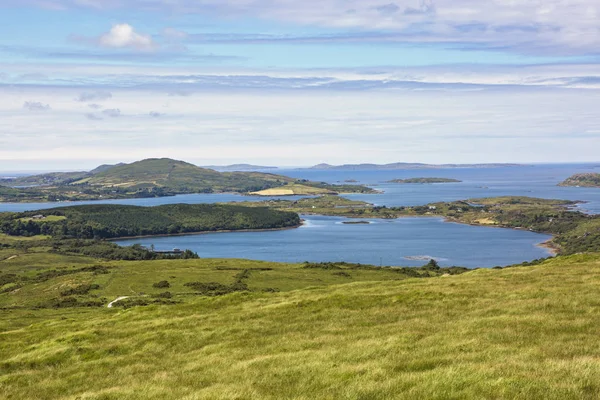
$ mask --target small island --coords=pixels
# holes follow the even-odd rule
[[[363,221],[345,221],[341,223],[351,225],[357,224],[355,225],[362,224],[369,224],[372,222],[361,220]]]
[[[456,179],[444,178],[438,178],[434,177],[430,178],[426,177],[420,177],[416,178],[400,179],[395,179],[387,182],[391,183],[406,184],[424,184],[445,183],[458,183],[462,181]]]
[[[558,186],[569,187],[595,187],[600,188],[600,173],[582,173],[580,174],[576,174],[568,178],[559,184]]]

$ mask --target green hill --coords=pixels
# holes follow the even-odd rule
[[[244,172],[221,173],[210,169],[202,168],[186,162],[164,158],[159,159],[148,159],[128,164],[118,165],[76,182],[74,184],[84,184],[94,187],[115,187],[134,190],[143,189],[162,188],[178,192],[247,192],[265,189],[282,185],[293,180],[287,177],[269,174]]]
[[[564,181],[559,184],[559,186],[592,187],[600,187],[600,173],[584,173],[578,174],[572,176],[568,178]]]
[[[285,187],[285,194],[297,192],[307,195],[326,193],[334,194],[345,193],[376,193],[374,189],[358,185],[333,185],[322,182],[312,182],[269,173],[255,172],[219,172],[181,161],[166,158],[142,160],[128,164],[102,165],[89,172],[61,173],[53,173],[4,181],[5,186],[38,185],[34,188],[22,188],[16,191],[0,190],[0,201],[67,201],[145,197],[159,197],[180,194],[203,193],[221,193],[226,192],[243,193],[260,192],[271,189]]]
[[[100,261],[92,258],[48,253],[38,247],[0,249],[0,355],[0,394],[7,399],[282,399],[594,399],[600,397],[600,351],[597,338],[600,315],[597,290],[600,283],[600,254],[558,257],[533,266],[491,270],[478,270],[457,275],[417,273],[415,278],[395,270],[332,264],[284,264],[235,260]],[[105,307],[111,301],[126,296],[112,308]]]
[[[78,172],[55,172],[43,174],[0,180],[0,184],[8,186],[45,186],[67,184],[74,182],[88,176],[89,172],[80,171]]]

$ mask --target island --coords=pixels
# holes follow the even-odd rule
[[[582,173],[580,174],[576,174],[568,178],[559,184],[559,186],[570,187],[593,187],[600,188],[600,173]]]
[[[278,167],[272,166],[265,166],[249,164],[234,164],[230,165],[220,166],[216,165],[204,166],[206,168],[215,170],[220,171],[230,171],[232,172],[245,171],[272,170],[280,169]]]
[[[444,178],[426,177],[417,177],[419,178],[397,179],[388,181],[388,183],[409,184],[424,184],[445,183],[458,183],[463,181],[455,179]]]
[[[103,165],[89,172],[52,173],[0,180],[0,202],[29,202],[64,201],[159,197],[199,193],[232,193],[264,195],[272,196],[294,194],[310,195],[350,193],[377,193],[374,189],[360,185],[333,185],[322,182],[313,182],[265,172],[221,172],[201,167],[182,161],[166,158],[142,160],[128,164]]]
[[[309,168],[307,169],[326,170],[338,170],[342,171],[347,170],[361,170],[365,171],[374,170],[399,170],[434,169],[448,169],[471,168],[489,168],[512,167],[519,167],[525,165],[512,163],[468,164],[434,164],[416,163],[396,162],[398,163],[380,164],[365,163],[359,164],[354,164],[332,165],[326,163],[322,163]]]

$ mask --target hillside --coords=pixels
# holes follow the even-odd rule
[[[89,170],[89,174],[94,175],[99,173],[104,172],[114,167],[125,165],[125,163],[120,163],[116,164],[105,164],[101,165],[90,171]]]
[[[55,172],[43,174],[7,179],[0,179],[0,184],[8,186],[47,186],[61,184],[68,184],[81,179],[89,175],[89,173],[84,171],[77,172]]]
[[[568,178],[564,181],[559,184],[559,186],[589,187],[600,187],[600,173],[584,173],[578,174],[572,176]]]
[[[84,184],[94,187],[115,187],[134,190],[143,189],[162,188],[178,192],[224,192],[228,191],[241,192],[246,192],[278,186],[293,179],[277,175],[243,172],[221,173],[210,169],[202,168],[186,162],[164,158],[160,159],[149,159],[127,164],[115,166],[85,179],[75,182],[75,184]]]
[[[375,399],[591,399],[600,397],[600,351],[597,345],[597,328],[600,324],[597,295],[600,282],[600,255],[579,255],[552,259],[533,266],[492,270],[478,270],[457,275],[417,272],[416,278],[394,270],[338,264],[286,264],[232,260],[99,261],[92,258],[39,252],[35,247],[28,250],[0,249],[0,313],[0,354],[0,392],[8,399],[184,399],[318,399],[322,398]],[[106,304],[125,296],[110,309]]]
[[[100,239],[139,236],[206,232],[224,230],[270,229],[293,227],[300,225],[300,219],[297,214],[264,208],[251,208],[233,205],[195,204],[174,204],[151,207],[112,205],[88,205],[58,208],[21,213],[0,213],[0,232],[14,236],[24,236],[47,235],[57,238]],[[40,219],[31,219],[35,216]]]

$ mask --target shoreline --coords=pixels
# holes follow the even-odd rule
[[[552,257],[558,256],[560,252],[560,247],[556,244],[553,241],[555,237],[554,235],[552,238],[544,242],[538,244],[535,246],[548,250],[551,254]]]
[[[201,231],[199,232],[190,232],[170,234],[144,235],[113,238],[104,239],[108,241],[113,242],[126,240],[139,239],[149,238],[172,237],[194,235],[199,235],[217,233],[225,233],[248,232],[260,232],[279,231],[295,229],[299,228],[304,225],[305,221],[301,220],[300,224],[288,227],[274,228],[251,229],[229,230]]]

